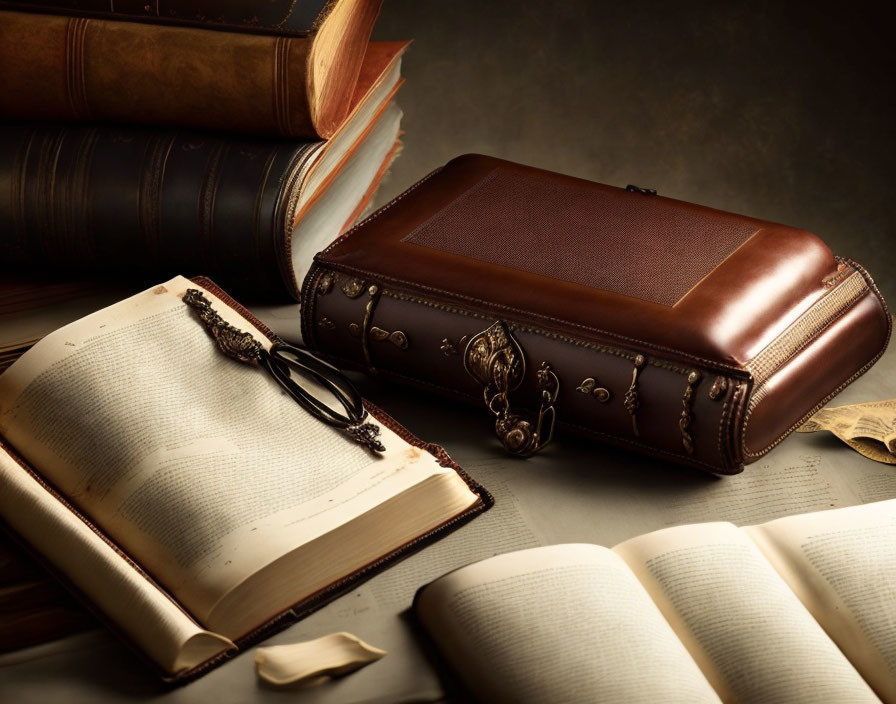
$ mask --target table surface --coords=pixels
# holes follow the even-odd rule
[[[436,661],[417,629],[409,610],[416,588],[451,569],[501,552],[544,544],[582,541],[610,546],[635,535],[676,524],[725,520],[741,525],[759,523],[785,515],[896,498],[896,468],[863,458],[827,433],[794,434],[764,458],[736,476],[720,478],[577,437],[562,434],[547,451],[523,461],[505,456],[493,436],[487,412],[379,380],[360,378],[362,392],[421,437],[441,443],[458,462],[496,496],[496,506],[457,531],[379,575],[272,639],[267,644],[296,642],[344,630],[390,652],[384,659],[347,677],[313,689],[291,692],[290,700],[297,703],[431,701],[441,697],[445,689]],[[94,631],[0,658],[0,689],[6,702],[83,702],[108,701],[208,702],[282,701],[283,694],[257,684],[249,651],[193,683],[173,690],[164,688],[133,655],[105,631]],[[835,399],[832,405],[896,397],[896,348],[891,348],[877,365]]]

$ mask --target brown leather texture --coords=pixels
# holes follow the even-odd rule
[[[464,369],[464,343],[497,320],[506,322],[528,359],[525,380],[510,400],[524,408],[537,406],[536,369],[546,360],[559,375],[558,424],[573,430],[718,473],[734,473],[772,448],[812,412],[871,365],[887,347],[892,321],[883,300],[868,274],[852,261],[837,259],[820,239],[807,231],[652,195],[601,185],[484,156],[466,154],[428,176],[319,254],[303,285],[302,327],[305,343],[337,362],[370,369],[430,389],[483,403],[482,389]],[[610,399],[600,402],[593,391],[605,388]]]
[[[68,121],[93,121],[200,128],[296,138],[328,138],[347,115],[376,13],[367,11],[364,19],[340,46],[324,85],[315,85],[308,70],[316,34],[296,36],[216,31],[204,28],[9,11],[0,11],[0,73],[4,78],[4,89],[0,95],[0,117]],[[326,96],[322,105],[314,96]]]
[[[267,0],[263,2],[251,0],[156,0],[2,0],[0,7],[25,11],[92,16],[113,19],[191,25],[238,31],[273,32],[299,34],[306,34],[310,32],[329,3],[325,0]]]
[[[15,122],[4,124],[0,136],[0,179],[11,186],[0,190],[0,266],[7,269],[24,266],[83,274],[119,270],[148,281],[185,271],[204,271],[226,282],[230,289],[260,299],[286,298],[294,292],[287,238],[292,226],[287,201],[294,180],[317,151],[318,143],[231,137],[212,133]]]

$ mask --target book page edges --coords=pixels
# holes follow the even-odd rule
[[[173,675],[235,648],[230,640],[202,628],[97,532],[57,498],[5,448],[0,447],[0,478],[5,489],[0,494],[0,513],[11,529],[33,549],[43,556],[85,597],[164,672]]]
[[[359,76],[365,52],[358,49],[367,46],[383,0],[344,0],[331,6],[324,20],[318,24],[307,60],[306,71],[306,91],[311,121],[318,135],[329,139],[351,110],[351,102]]]

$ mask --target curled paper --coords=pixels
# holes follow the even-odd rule
[[[351,634],[344,632],[338,632],[309,641],[287,645],[260,648],[256,651],[255,660],[256,672],[259,678],[268,684],[279,687],[294,686],[313,686],[324,682],[333,677],[350,673],[382,658],[388,652],[368,644]]]
[[[888,464],[896,464],[896,399],[824,408],[797,430],[802,433],[822,431],[829,431],[855,450],[873,460]]]

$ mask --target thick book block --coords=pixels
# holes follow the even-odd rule
[[[339,361],[483,404],[483,397],[497,416],[505,446],[524,453],[548,439],[552,413],[560,426],[714,472],[732,474],[763,455],[878,359],[889,339],[892,321],[877,287],[858,263],[835,257],[820,239],[806,231],[661,197],[643,189],[614,188],[482,156],[459,157],[421,181],[319,254],[303,285],[302,325],[305,343]],[[533,439],[536,424],[504,412],[510,407],[546,411],[540,434]]]

